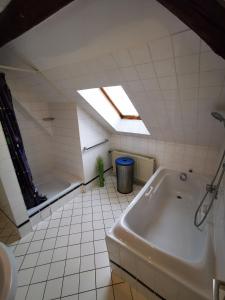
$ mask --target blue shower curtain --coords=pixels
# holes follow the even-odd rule
[[[48,198],[39,194],[33,182],[31,171],[27,160],[23,143],[21,135],[14,110],[13,106],[12,97],[9,89],[6,82],[4,73],[0,73],[0,121],[2,125],[6,140],[13,163],[18,180],[23,196],[27,209],[34,207],[45,201]]]

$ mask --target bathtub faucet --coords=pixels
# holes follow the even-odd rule
[[[180,174],[180,180],[182,181],[186,181],[187,179],[187,174],[183,172]]]

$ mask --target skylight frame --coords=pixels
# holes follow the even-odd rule
[[[121,110],[123,114],[116,109],[113,102],[109,101],[108,97],[103,93],[100,87],[87,89],[77,90],[77,92],[98,114],[98,115],[102,117],[107,124],[117,132],[123,133],[136,134],[146,135],[147,136],[151,134],[140,117],[138,112],[132,103],[122,86],[117,85],[123,89],[123,93],[120,97],[120,92],[116,91],[111,91],[109,88],[118,86],[105,86],[105,87],[114,100]],[[128,98],[132,105],[133,109],[128,103],[128,107],[126,104],[126,100],[120,103],[117,99],[123,99]],[[132,120],[127,118],[131,117],[125,114],[125,118],[122,118],[124,113],[135,114],[135,116],[131,116]]]
[[[108,94],[105,90],[104,87],[101,87],[99,88],[101,92],[102,92],[105,97],[110,103],[116,111],[121,119],[134,120],[141,120],[140,116],[138,115],[139,116],[131,115],[126,115],[122,114],[122,113],[116,105]],[[123,87],[122,88],[124,91]],[[124,92],[126,93],[125,90]],[[131,101],[130,98],[129,100]]]

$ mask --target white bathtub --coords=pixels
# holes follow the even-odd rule
[[[188,172],[187,181],[181,181],[179,178],[180,173],[169,169],[159,168],[138,194],[126,210],[124,214],[107,235],[106,240],[109,252],[110,261],[116,268],[128,273],[131,277],[163,298],[168,299],[190,300],[201,299],[211,299],[211,292],[214,267],[214,259],[210,226],[207,224],[201,231],[194,227],[193,223],[195,210],[200,199],[204,192],[206,182],[205,178]],[[152,191],[149,197],[144,196],[152,186]]]

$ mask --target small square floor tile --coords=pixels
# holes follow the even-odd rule
[[[51,264],[50,269],[48,277],[48,280],[58,278],[63,276],[64,272],[65,265],[65,261],[63,260],[64,261],[60,261],[52,263]]]
[[[99,268],[109,266],[109,262],[108,253],[106,252],[101,252],[103,253],[99,253],[95,254],[95,262],[96,268]]]
[[[21,266],[24,259],[24,256],[20,256],[16,257],[16,266],[17,270],[19,270]]]
[[[45,240],[47,238],[51,238],[56,237],[58,232],[58,228],[51,228],[47,230],[46,233]]]
[[[55,248],[63,247],[68,245],[68,241],[69,239],[68,235],[66,236],[61,236],[57,237],[56,241]]]
[[[52,258],[52,262],[58,261],[66,259],[67,253],[67,247],[60,247],[62,248],[58,248],[54,249],[53,257]]]
[[[62,215],[62,211],[57,211],[53,213],[51,217],[52,221],[54,219],[60,219]]]
[[[29,268],[32,267],[36,266],[39,254],[40,253],[32,253],[34,254],[30,254],[26,255],[22,264],[21,269]]]
[[[93,241],[93,231],[86,231],[88,232],[83,232],[82,234],[81,243],[84,243]]]
[[[94,241],[94,243],[95,253],[102,252],[108,251],[107,250],[107,249],[106,245],[105,240],[101,240],[97,241]]]
[[[75,233],[77,234],[73,234],[69,235],[69,245],[80,244],[81,238],[81,233]]]
[[[42,251],[47,250],[53,249],[55,246],[56,240],[55,236],[54,238],[45,239],[43,242],[42,247]]]
[[[37,230],[42,230],[43,229],[47,230],[48,226],[49,226],[49,222],[47,221],[44,221],[40,222],[37,226]]]
[[[81,208],[77,208],[73,210],[73,212],[72,216],[77,216],[82,215],[82,209]]]
[[[62,218],[60,224],[60,226],[69,226],[71,222],[72,218],[70,217],[66,217],[68,218]]]
[[[79,273],[80,267],[80,259],[78,256],[77,258],[69,259],[66,260],[66,263],[64,276],[73,274],[78,273]]]
[[[37,240],[39,241],[35,241],[31,242],[27,252],[28,254],[38,252],[41,250],[42,246],[43,240]]]
[[[108,286],[112,284],[111,277],[111,272],[110,267],[105,267],[107,268],[101,268],[96,270],[96,282],[97,288]]]
[[[69,235],[70,230],[70,226],[62,226],[64,227],[60,227],[58,231],[58,234],[56,235],[61,236]]]
[[[81,231],[81,224],[74,224],[70,226],[70,234],[80,233]]]
[[[82,222],[91,222],[92,220],[92,214],[85,214],[87,215],[83,215],[82,220]]]
[[[26,298],[26,296],[28,289],[29,286],[25,286],[21,287],[18,287],[16,291],[16,293],[15,300],[25,300]]]
[[[70,245],[72,246],[68,246],[67,257],[68,258],[72,258],[81,256],[80,255],[80,245]]]
[[[81,257],[81,263],[80,270],[81,272],[86,271],[92,270],[95,269],[94,259],[94,255],[87,255],[89,256],[85,256]]]
[[[93,221],[93,228],[96,229],[100,229],[104,228],[104,224],[102,220],[96,220],[98,221]]]
[[[94,230],[94,240],[98,240],[105,239],[105,230],[104,229],[100,229],[98,230]]]
[[[114,219],[107,219],[103,221],[105,222],[104,223],[106,228],[109,227],[111,228],[114,224],[115,223]]]
[[[64,212],[63,210],[62,217],[63,218],[64,218],[72,216],[72,210],[65,210]]]
[[[29,285],[33,274],[34,269],[32,268],[28,268],[30,269],[25,269],[18,272],[17,278],[17,282],[18,286],[20,286]]]
[[[34,241],[37,240],[43,240],[44,239],[46,234],[46,230],[39,230],[35,232],[32,240]]]
[[[63,278],[59,278],[57,279],[51,280],[47,281],[47,282],[44,295],[44,300],[48,300],[53,299],[60,297],[61,293],[62,284],[63,280]]]
[[[84,222],[86,223],[82,223],[82,232],[86,231],[90,231],[94,229],[93,228],[92,222]]]
[[[73,218],[72,216],[71,225],[74,224],[80,224],[82,220],[82,216],[74,216]]]
[[[55,228],[59,227],[60,221],[60,219],[54,219],[56,220],[51,220],[49,223],[48,229],[49,228],[50,229],[51,228]]]
[[[46,283],[44,282],[41,283],[33,284],[29,286],[28,292],[26,298],[26,300],[42,300],[43,296]]]
[[[89,243],[85,243],[81,244],[81,254],[82,256],[87,255],[93,254],[94,252],[94,246],[93,242],[87,242]]]
[[[17,256],[25,255],[29,247],[29,243],[24,243],[26,244],[18,244],[16,248],[14,253],[16,257]]]
[[[95,289],[95,271],[93,271],[95,270],[91,271],[80,273],[80,283],[79,292],[82,292],[90,290]]]
[[[95,221],[104,219],[103,218],[103,216],[101,212],[95,212],[97,213],[93,213],[93,220]]]
[[[63,281],[62,296],[65,296],[74,294],[78,293],[79,279],[79,275],[77,274],[73,274],[75,275],[65,276]]]
[[[82,293],[79,294],[79,300],[95,300],[96,298],[96,291],[94,290],[91,291]]]
[[[41,265],[46,264],[51,262],[53,253],[53,250],[46,250],[48,251],[44,251],[40,252],[40,255],[37,262],[37,265]]]
[[[50,267],[50,264],[46,264],[46,265],[37,266],[34,270],[33,276],[31,282],[32,283],[36,283],[44,281],[48,280],[47,279]]]

